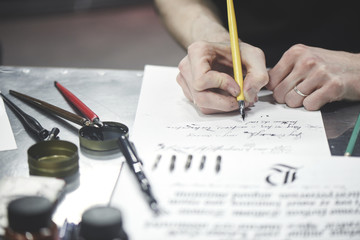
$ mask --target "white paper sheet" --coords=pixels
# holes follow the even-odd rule
[[[199,159],[195,156],[190,169],[184,170],[186,159],[180,159],[174,171],[169,171],[169,161],[162,159],[156,169],[146,168],[146,172],[163,213],[156,217],[149,209],[143,196],[135,182],[131,182],[131,176],[126,176],[121,183],[121,187],[124,191],[118,194],[118,198],[112,202],[123,211],[124,227],[131,239],[138,240],[168,239],[177,240],[235,240],[239,239],[248,240],[260,239],[273,240],[304,240],[312,239],[331,240],[360,239],[360,178],[358,172],[360,168],[360,162],[357,158],[335,157],[309,157],[305,159],[300,157],[278,157],[272,156],[260,158],[248,156],[244,160],[223,156],[220,172],[215,171],[216,161],[210,156],[207,161],[203,170],[199,170]]]
[[[283,104],[276,104],[269,91],[262,92],[258,102],[250,109],[246,110],[246,118],[244,122],[238,113],[234,113],[210,115],[204,115],[197,111],[193,104],[186,99],[180,87],[176,82],[176,77],[179,69],[172,67],[146,66],[133,133],[131,137],[141,153],[146,154],[157,152],[193,153],[206,152],[229,152],[239,155],[246,153],[258,154],[309,155],[330,156],[330,151],[328,145],[320,111],[307,111],[302,108],[292,109]]]
[[[13,133],[10,124],[4,105],[3,99],[0,96],[0,151],[2,151],[16,149],[17,147]]]
[[[210,240],[255,239],[278,240],[301,239],[360,239],[360,193],[359,176],[360,162],[354,158],[332,157],[329,150],[320,112],[308,112],[301,108],[292,109],[280,104],[275,104],[267,92],[259,98],[259,102],[248,111],[244,123],[238,114],[202,115],[187,101],[175,80],[178,70],[171,67],[146,66],[139,104],[133,131],[131,137],[144,163],[144,168],[163,213],[159,216],[153,215],[131,172],[124,171],[118,185],[119,190],[111,203],[123,211],[124,227],[132,240],[162,239],[185,240],[192,239]]]

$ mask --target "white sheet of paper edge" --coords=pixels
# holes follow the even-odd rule
[[[11,127],[8,116],[5,109],[4,103],[2,98],[0,97],[0,145],[0,151],[11,150],[16,149],[17,147],[13,133]]]

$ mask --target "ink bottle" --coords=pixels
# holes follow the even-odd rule
[[[128,236],[123,229],[122,222],[123,224],[121,211],[117,209],[112,207],[102,206],[98,206],[90,208],[83,213],[81,222],[79,225],[79,239],[82,240],[128,240]]]
[[[27,196],[29,197],[24,197],[11,201],[8,205],[7,211],[8,217],[8,227],[5,228],[5,240],[58,240],[58,232],[57,225],[51,220],[53,211],[53,206],[51,202],[47,199],[43,197],[33,196]]]

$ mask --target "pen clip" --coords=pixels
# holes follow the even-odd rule
[[[133,145],[125,135],[121,135],[119,138],[119,145],[122,152],[127,162],[133,167],[133,164],[138,162],[138,163],[142,164],[142,162],[139,157]]]

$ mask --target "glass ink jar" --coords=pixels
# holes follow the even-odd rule
[[[123,229],[122,222],[123,224],[121,211],[117,209],[112,207],[102,206],[98,206],[90,208],[83,213],[81,222],[79,225],[79,239],[84,240],[128,240],[128,236]]]
[[[5,230],[5,240],[58,240],[58,232],[57,225],[51,220],[53,211],[54,210],[53,205],[49,200],[43,197],[35,196],[27,196],[11,201],[8,205],[7,211],[8,217],[8,226]]]

